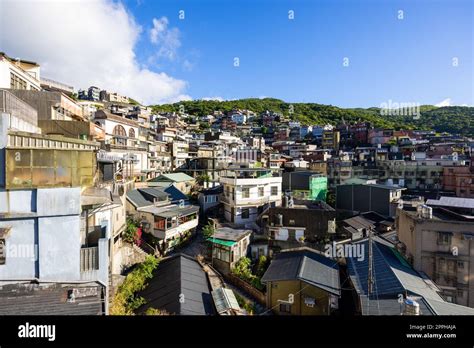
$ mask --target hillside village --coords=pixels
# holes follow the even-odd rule
[[[104,86],[71,86],[42,76],[40,64],[0,54],[0,262],[0,315],[56,314],[113,315],[474,315],[474,140],[471,132],[448,133],[400,123],[395,127],[380,127],[375,119],[356,117],[352,111],[331,120],[326,114],[324,122],[314,123],[298,109],[298,116],[277,109],[223,108],[215,100],[212,110],[194,112],[189,102],[158,106],[145,106]],[[474,111],[466,107],[468,117]]]

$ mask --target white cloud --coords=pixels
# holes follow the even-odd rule
[[[448,98],[434,105],[437,107],[442,107],[451,106],[451,98]]]
[[[202,98],[202,100],[207,101],[212,101],[210,100],[219,101],[224,101],[224,99],[223,98],[218,96],[213,96],[215,97],[206,97]]]
[[[147,104],[169,102],[190,99],[185,93],[187,86],[186,81],[176,79],[163,72],[158,73],[139,65],[136,59],[134,48],[142,30],[131,15],[122,4],[110,0],[64,1],[24,1],[2,0],[0,15],[1,49],[11,56],[36,61],[41,64],[41,75],[73,85],[77,88],[84,88],[93,85],[126,95]],[[165,42],[166,50],[173,46],[169,46],[176,34],[167,34]],[[160,50],[161,41],[158,34],[156,44]]]
[[[162,17],[158,19],[153,18],[153,27],[150,31],[150,40],[152,44],[159,46],[159,48],[156,54],[157,57],[164,57],[170,60],[174,60],[176,57],[176,53],[177,49],[181,46],[180,37],[180,33],[178,28],[168,28],[169,21],[167,17]]]

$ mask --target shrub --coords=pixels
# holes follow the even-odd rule
[[[149,254],[144,262],[140,264],[129,274],[127,276],[122,284],[119,288],[115,297],[114,297],[110,312],[111,315],[134,315],[134,311],[145,303],[145,298],[135,296],[137,292],[143,290],[146,286],[146,280],[151,278],[153,276],[153,272],[159,264],[159,260]]]
[[[259,290],[264,290],[265,286],[261,282],[261,280],[259,276],[252,274],[251,269],[251,260],[246,257],[242,257],[235,265],[231,272],[231,273],[250,284]]]

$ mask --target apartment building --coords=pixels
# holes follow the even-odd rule
[[[398,237],[400,244],[400,249],[416,270],[426,273],[436,284],[441,289],[441,293],[447,301],[465,306],[474,307],[474,283],[471,271],[474,260],[474,199],[447,197],[442,197],[438,200],[428,200],[427,205],[412,209],[406,208],[397,210],[396,224]]]
[[[321,144],[322,148],[327,149],[331,149],[337,151],[339,150],[340,140],[340,132],[335,130],[324,130],[322,134],[322,142]]]
[[[149,166],[148,161],[148,148],[140,145],[140,142],[138,138],[139,126],[138,122],[113,114],[105,110],[100,110],[95,113],[94,121],[98,125],[105,131],[105,150],[122,157],[119,167],[120,174],[122,178],[132,178],[138,181],[142,181],[146,180],[148,170]]]
[[[474,198],[474,165],[471,160],[471,166],[452,166],[443,168],[443,190],[448,191],[454,191],[458,197],[469,198]]]
[[[189,153],[189,145],[186,141],[182,141],[174,140],[171,145],[172,164],[174,169],[177,169],[182,167],[185,166],[187,159],[190,158]]]
[[[269,169],[247,168],[236,168],[234,169],[228,169],[221,173],[220,182],[223,187],[223,193],[221,197],[221,201],[224,205],[225,215],[226,220],[238,224],[242,224],[255,222],[258,216],[266,209],[271,206],[281,206],[282,180],[281,176]]]

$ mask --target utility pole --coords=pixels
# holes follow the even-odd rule
[[[368,260],[368,296],[370,297],[371,294],[373,290],[373,281],[374,283],[373,276],[373,270],[372,266],[373,260],[373,256],[372,249],[373,245],[372,236],[372,230],[370,227],[369,231],[369,235],[368,246],[369,247],[368,254],[369,259]]]

